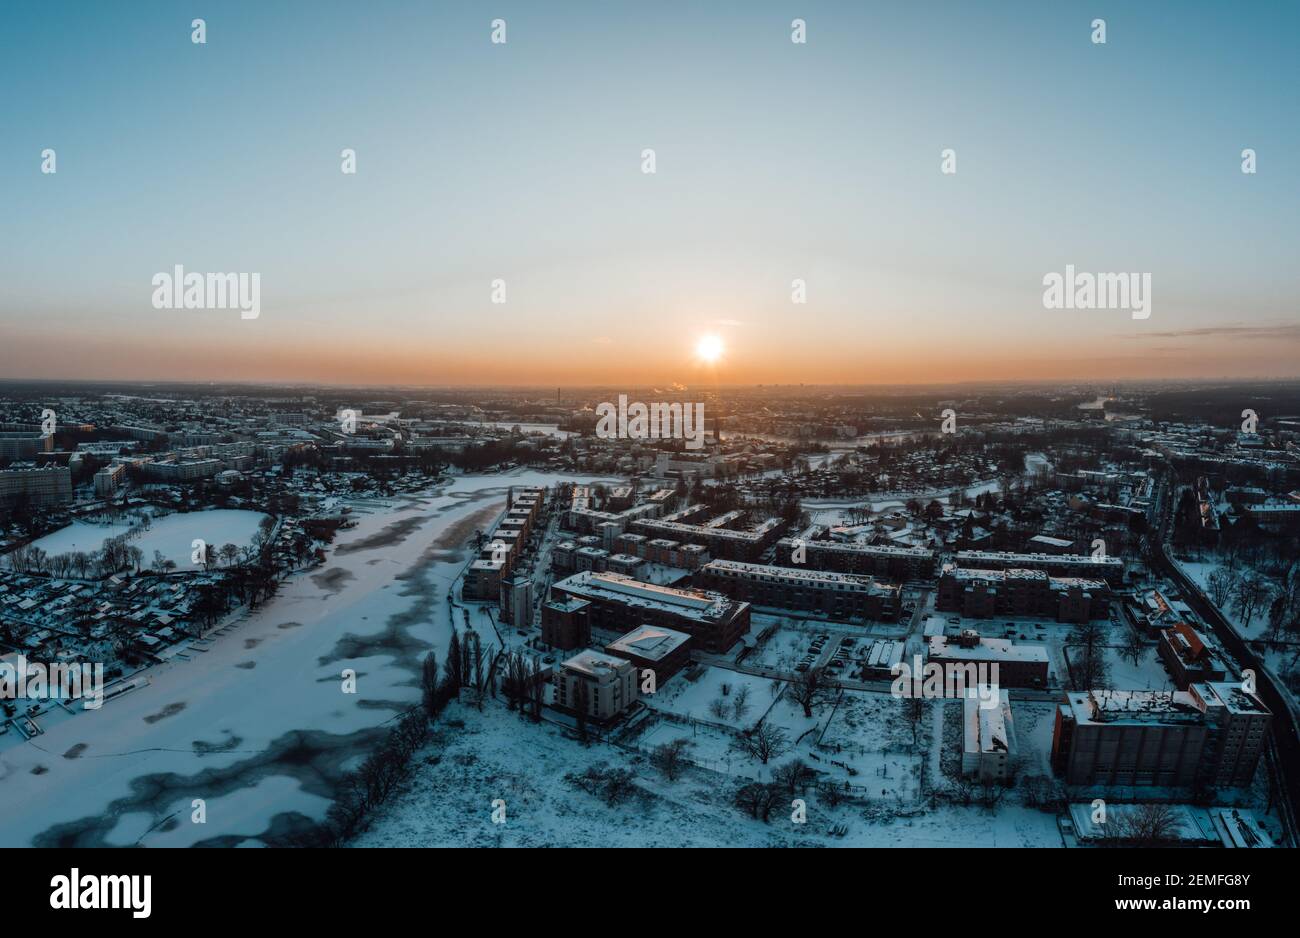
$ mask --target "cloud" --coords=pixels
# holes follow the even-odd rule
[[[1300,323],[1280,323],[1275,325],[1263,325],[1257,326],[1237,325],[1217,326],[1155,332],[1130,333],[1128,337],[1138,339],[1173,338],[1219,338],[1233,340],[1242,340],[1300,342]]]

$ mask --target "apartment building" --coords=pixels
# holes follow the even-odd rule
[[[586,650],[563,662],[555,673],[555,707],[574,714],[581,706],[591,721],[604,724],[611,722],[629,709],[637,700],[637,670],[629,660],[594,651]]]
[[[548,645],[563,650],[570,650],[588,645],[592,641],[588,613],[591,604],[586,600],[571,596],[563,596],[549,599],[542,604],[542,641]]]
[[[95,473],[93,478],[95,495],[100,498],[110,498],[120,489],[126,478],[126,466],[120,463],[103,467]]]
[[[499,599],[500,605],[499,618],[502,623],[512,625],[518,628],[530,628],[533,623],[532,581],[528,576],[517,575],[501,581]]]
[[[1096,557],[1089,555],[1008,552],[996,551],[962,550],[955,553],[955,566],[975,569],[996,570],[1020,569],[1044,571],[1055,577],[1101,579],[1112,587],[1121,586],[1125,570],[1123,560],[1112,556]]]
[[[660,539],[698,545],[707,549],[712,557],[734,560],[755,561],[778,540],[782,524],[779,518],[768,519],[750,527],[742,529],[728,526],[743,520],[744,512],[733,512],[720,518],[709,520],[705,517],[709,512],[707,506],[695,505],[663,518],[642,519],[632,522],[631,531],[651,539]]]
[[[188,482],[214,476],[224,468],[222,460],[214,458],[201,458],[197,459],[170,459],[145,462],[142,466],[144,473],[151,478],[166,482]]]
[[[641,534],[627,533],[620,535],[615,542],[615,548],[618,552],[642,558],[647,562],[696,571],[711,559],[707,548],[699,544],[684,544],[672,539],[660,538],[651,538]]]
[[[69,504],[72,498],[71,470],[66,466],[51,465],[38,468],[16,468],[0,470],[0,508],[10,509],[23,504],[33,508],[43,508]]]
[[[1190,685],[1186,691],[1119,691],[1097,690],[1068,693],[1056,713],[1052,749],[1053,764],[1068,784],[1096,786],[1239,787],[1250,784],[1266,742],[1272,714],[1258,698],[1234,683],[1208,682]]]
[[[686,633],[692,637],[694,647],[713,653],[721,653],[730,649],[750,628],[750,604],[731,600],[725,594],[697,589],[682,589],[641,582],[619,573],[580,572],[551,585],[550,599],[557,602],[570,598],[588,601],[587,615],[590,628],[622,633],[639,624],[649,624]]]
[[[1032,644],[1018,644],[1009,640],[983,637],[975,630],[964,630],[960,635],[952,638],[940,635],[928,637],[928,661],[949,668],[959,669],[954,673],[974,675],[984,673],[989,675],[989,682],[1004,687],[1046,688],[1049,677],[1049,657],[1045,646]],[[975,680],[967,680],[965,686],[974,686]],[[990,666],[998,668],[994,673]]]
[[[657,503],[645,503],[617,512],[604,511],[590,508],[587,503],[589,499],[584,496],[576,496],[565,514],[565,527],[581,534],[591,533],[604,525],[612,525],[615,532],[621,533],[638,519],[658,516],[662,511],[662,505]]]
[[[1003,616],[1051,616],[1062,622],[1078,623],[1109,617],[1110,589],[1103,580],[1051,576],[1046,571],[1022,569],[966,569],[950,563],[943,566],[936,595],[936,610],[960,613],[964,617],[985,619]]]
[[[52,452],[53,448],[53,434],[45,435],[37,431],[1,431],[0,436],[0,462],[25,461],[34,459],[38,453]]]
[[[777,556],[782,563],[791,562],[814,569],[885,577],[900,581],[929,577],[934,573],[936,553],[930,549],[867,544],[832,540],[783,538],[777,542]],[[804,557],[802,562],[792,559],[798,556]]]
[[[753,604],[820,613],[831,618],[896,621],[899,613],[901,589],[898,584],[880,582],[869,576],[790,567],[771,566],[727,560],[714,560],[702,567],[696,575],[696,582],[701,586]]]

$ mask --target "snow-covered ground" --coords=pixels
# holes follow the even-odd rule
[[[217,549],[230,542],[241,548],[250,544],[264,515],[255,511],[217,509],[208,511],[170,514],[154,520],[147,529],[142,529],[128,542],[143,551],[145,564],[151,563],[156,550],[182,568],[191,566],[192,541],[200,538]],[[52,556],[75,552],[97,552],[108,539],[130,533],[131,527],[127,521],[104,525],[76,521],[71,524],[34,542],[35,546]]]
[[[480,712],[462,707],[449,708],[410,780],[354,845],[362,847],[521,846],[719,847],[724,846],[911,846],[1059,847],[1063,844],[1053,815],[1004,801],[993,814],[980,808],[903,806],[892,795],[864,805],[842,804],[832,807],[812,792],[800,793],[806,804],[806,824],[793,824],[790,804],[779,803],[767,823],[752,819],[733,805],[731,796],[744,777],[692,766],[673,783],[651,766],[647,755],[605,744],[581,745],[552,723],[530,724],[498,704]],[[632,770],[636,791],[628,801],[614,806],[569,784],[564,777],[598,764]],[[688,737],[698,745],[711,743],[688,727],[671,725],[671,737]],[[492,823],[493,801],[505,802],[505,824]]]
[[[881,494],[859,499],[829,498],[811,498],[802,500],[802,505],[808,512],[813,523],[824,525],[844,525],[848,509],[868,509],[874,514],[904,509],[909,500],[919,500],[924,503],[934,500],[946,505],[954,489],[948,489],[925,492],[888,495]],[[989,480],[965,488],[965,497],[973,499],[982,494],[999,490],[998,480]]]
[[[767,678],[719,668],[705,668],[698,671],[690,669],[674,677],[654,695],[645,697],[644,701],[650,708],[671,712],[683,717],[739,728],[751,726],[769,709],[781,687],[781,683]],[[716,700],[726,706],[726,713],[720,716],[710,709]],[[743,692],[743,703],[736,708]],[[695,674],[700,675],[694,680],[689,679]]]
[[[1244,620],[1239,609],[1230,601],[1218,606],[1219,611],[1239,635],[1251,642],[1261,642],[1267,639],[1271,631],[1267,608],[1257,611],[1248,622]],[[1270,670],[1276,675],[1286,676],[1300,663],[1300,646],[1295,644],[1293,633],[1283,633],[1283,639],[1286,644],[1276,647],[1269,643],[1255,646],[1257,652]],[[1210,575],[1223,564],[1215,559],[1195,561],[1179,557],[1174,560],[1185,574],[1197,584],[1208,601],[1214,603],[1208,585]],[[1294,705],[1296,695],[1284,679],[1278,682],[1284,692],[1290,694]],[[1247,572],[1248,568],[1238,567],[1238,575]]]
[[[234,627],[214,638],[204,653],[149,669],[150,684],[88,712],[50,724],[48,733],[0,750],[0,846],[142,843],[146,845],[239,844],[282,829],[297,816],[322,817],[340,771],[351,768],[389,720],[418,701],[418,664],[430,647],[444,651],[450,630],[446,593],[469,555],[461,546],[503,509],[508,485],[553,484],[560,475],[519,471],[503,475],[463,476],[426,496],[393,498],[384,510],[358,515],[357,527],[340,532],[324,566],[288,579],[274,600],[251,613],[242,610]],[[206,824],[191,823],[193,799],[206,801]],[[343,669],[357,672],[357,693],[343,694]],[[193,529],[216,539],[220,527],[201,523]]]
[[[1163,667],[1155,646],[1151,645],[1143,649],[1136,662],[1127,655],[1124,648],[1117,646],[1110,646],[1105,649],[1106,670],[1109,679],[1108,686],[1115,689],[1128,690],[1172,690],[1176,689],[1167,670]]]

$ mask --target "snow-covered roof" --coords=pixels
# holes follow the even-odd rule
[[[642,625],[621,637],[606,647],[610,651],[615,653],[621,651],[649,660],[660,660],[678,648],[689,639],[688,634],[650,625]]]

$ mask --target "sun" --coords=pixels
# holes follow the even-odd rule
[[[715,364],[720,360],[725,350],[721,338],[716,335],[705,335],[698,340],[695,349],[695,355],[701,361],[707,364]]]

